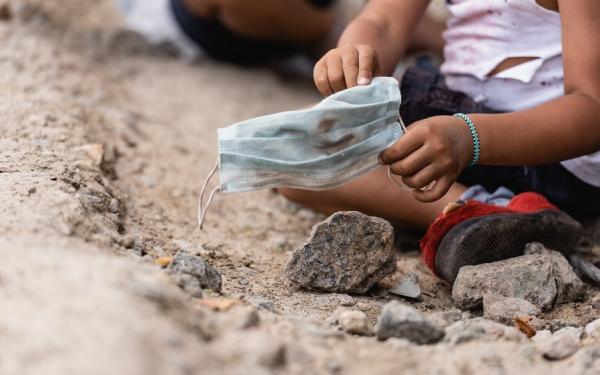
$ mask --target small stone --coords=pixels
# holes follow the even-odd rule
[[[553,335],[566,335],[570,336],[578,343],[580,343],[582,334],[583,334],[584,330],[583,328],[579,327],[568,326],[560,329],[553,333]]]
[[[364,294],[378,282],[395,270],[395,252],[393,247],[394,233],[393,228],[390,223],[382,219],[368,216],[358,212],[338,212],[319,224],[315,225],[307,242],[294,251],[285,269],[285,275],[293,285],[308,289],[329,292]]]
[[[199,257],[181,252],[178,252],[173,259],[167,269],[169,273],[181,288],[193,294],[193,296],[201,298],[203,289],[210,289],[216,292],[220,292],[222,285],[221,274],[207,263],[203,259]]]
[[[118,213],[120,209],[120,203],[118,199],[112,198],[110,201],[109,205],[109,209],[111,213]]]
[[[465,320],[472,318],[472,314],[468,311],[464,311],[457,309],[450,309],[452,310],[440,311],[436,311],[432,313],[428,313],[426,316],[429,321],[433,323],[440,328],[443,329],[458,321]]]
[[[519,316],[528,315],[536,316],[541,312],[539,308],[527,301],[521,298],[516,298],[504,297],[491,294],[485,294],[483,298],[483,303],[484,317],[493,320],[506,324],[511,324],[514,318]]]
[[[521,298],[526,300],[543,310],[547,310],[552,307],[557,293],[557,288],[553,270],[553,263],[548,255],[530,254],[491,263],[482,264],[474,266],[466,266],[461,268],[453,286],[452,297],[456,305],[462,309],[474,309],[480,307],[485,294],[493,294],[506,297]]]
[[[349,306],[354,306],[356,303],[355,299],[351,296],[346,294],[338,294],[339,304],[342,306],[351,307]]]
[[[283,341],[279,338],[265,331],[256,329],[249,330],[232,330],[227,332],[222,336],[212,341],[210,346],[211,354],[213,355],[224,363],[235,363],[246,369],[245,373],[266,373],[254,367],[257,366],[276,370],[286,365],[287,359],[287,349]]]
[[[103,144],[87,144],[78,147],[77,150],[83,151],[88,158],[92,165],[96,167],[100,167],[104,159],[105,152],[105,148]]]
[[[593,321],[586,325],[584,331],[587,338],[597,341],[600,341],[600,319],[597,319]]]
[[[575,339],[570,335],[558,335],[554,334],[548,338],[543,337],[537,340],[534,340],[536,344],[536,348],[546,359],[553,360],[558,360],[566,358],[578,351],[579,345]]]
[[[168,266],[172,263],[173,259],[173,257],[167,256],[163,257],[160,257],[155,261],[157,265],[158,265],[163,268],[167,267]]]
[[[398,296],[411,298],[415,299],[419,298],[421,294],[421,290],[418,283],[418,278],[417,274],[413,273],[409,273],[408,275],[401,279],[399,283],[394,287],[387,292]]]
[[[528,243],[525,248],[525,254],[535,254],[548,255],[552,261],[553,269],[553,274],[557,284],[557,295],[555,304],[560,304],[575,301],[582,297],[584,290],[584,285],[575,272],[565,257],[560,252],[545,248],[543,244],[539,243]]]
[[[378,339],[383,340],[391,337],[404,338],[418,344],[428,344],[437,342],[444,336],[444,332],[426,319],[423,314],[414,308],[398,301],[393,301],[385,305],[378,319],[376,327],[376,332]]]
[[[373,334],[371,326],[365,313],[361,311],[355,310],[341,312],[339,319],[339,323],[343,331],[350,334],[369,336]]]
[[[475,340],[494,341],[501,339],[503,340],[519,342],[525,340],[527,337],[514,327],[510,327],[505,325],[482,318],[476,318],[468,320],[456,322],[445,329],[445,333],[444,342],[455,345]]]

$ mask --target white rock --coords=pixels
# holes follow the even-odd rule
[[[600,319],[597,319],[587,324],[584,330],[585,333],[587,338],[597,341],[600,341]]]
[[[566,335],[571,336],[578,344],[581,340],[581,337],[583,332],[583,328],[579,327],[575,327],[569,326],[568,327],[564,327],[554,332],[553,336]]]
[[[514,298],[506,297],[490,294],[484,294],[483,301],[484,317],[507,324],[511,324],[515,317],[524,315],[535,316],[540,313],[540,309],[531,303],[521,298]]]
[[[362,335],[369,336],[373,334],[373,331],[370,323],[365,313],[361,311],[355,310],[350,311],[345,311],[340,314],[339,319],[339,324],[344,332],[352,334]]]
[[[536,340],[536,348],[546,359],[553,360],[558,360],[566,358],[572,355],[578,350],[579,346],[578,342],[574,339],[572,335],[566,334],[557,335],[555,333],[551,338]]]

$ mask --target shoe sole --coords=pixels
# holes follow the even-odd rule
[[[566,253],[570,252],[579,241],[582,229],[581,225],[564,212],[555,210],[544,210],[532,213],[507,213],[488,215],[467,220],[452,228],[444,237],[440,244],[436,257],[436,270],[441,277],[451,282],[455,280],[461,267],[469,265],[488,263],[523,255],[526,244],[532,242],[539,242],[550,248]]]

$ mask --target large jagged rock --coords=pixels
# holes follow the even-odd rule
[[[531,254],[500,261],[473,266],[466,266],[461,268],[453,286],[452,297],[456,305],[462,309],[472,309],[480,307],[484,294],[493,294],[506,297],[525,299],[543,310],[549,310],[553,305],[558,291],[554,274],[553,263],[548,255],[536,254]]]
[[[378,282],[395,270],[395,252],[393,247],[394,231],[390,223],[382,219],[365,215],[358,212],[338,212],[322,222],[314,226],[310,237],[307,242],[295,250],[285,269],[285,276],[295,285],[307,289],[329,292],[335,292],[361,294],[365,293]]]
[[[555,303],[560,304],[577,300],[581,298],[584,291],[584,285],[567,260],[560,252],[545,248],[543,244],[539,243],[529,243],[525,249],[525,254],[540,254],[549,256],[552,262],[553,274],[557,284],[557,297]]]
[[[393,301],[385,305],[378,319],[376,326],[376,330],[377,338],[381,340],[393,337],[406,339],[417,344],[428,344],[437,342],[444,336],[444,332],[434,324],[427,319],[421,312],[410,306],[397,301]]]
[[[168,266],[167,271],[178,285],[184,290],[199,298],[203,296],[202,289],[210,289],[220,293],[222,285],[221,274],[201,258],[197,256],[192,255],[182,252],[178,252],[173,259],[170,265]]]

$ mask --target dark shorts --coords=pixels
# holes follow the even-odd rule
[[[215,18],[200,17],[191,13],[184,4],[183,0],[170,0],[171,8],[177,22],[185,34],[200,47],[212,57],[219,60],[246,66],[262,65],[290,57],[299,52],[303,46],[274,42],[243,36],[232,31],[223,25],[221,21]],[[314,7],[324,8],[330,6],[334,0],[308,0]]]
[[[481,185],[490,191],[502,186],[506,187],[517,193],[528,191],[536,192],[544,196],[561,209],[575,217],[582,218],[596,217],[600,216],[600,189],[585,183],[573,175],[560,164],[556,163],[548,165],[515,167],[511,166],[479,166],[468,167],[459,177],[458,181],[468,186]],[[407,125],[424,118],[439,115],[451,115],[458,112],[467,113],[493,113],[493,111],[475,102],[466,94],[450,90],[446,87],[444,78],[439,71],[428,58],[419,58],[415,67],[408,68],[401,80],[401,90],[403,98],[400,112],[403,119]]]

